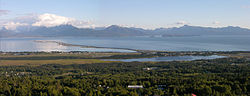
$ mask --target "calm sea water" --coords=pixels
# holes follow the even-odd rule
[[[103,47],[127,48],[134,49],[154,50],[177,51],[250,51],[250,35],[211,35],[209,36],[201,36],[179,37],[111,37],[56,37],[34,38],[0,38],[0,51],[8,52],[12,51],[12,52],[16,51],[20,52],[21,51],[81,51],[104,52],[110,51],[115,52],[134,52],[129,50],[109,49],[85,48],[65,46],[59,45],[55,43],[42,43],[34,42],[34,40],[47,40],[58,41],[72,44],[85,45]]]
[[[210,59],[225,58],[227,57],[225,56],[212,55],[210,56],[175,56],[161,57],[145,58],[129,59],[104,59],[102,60],[109,61],[116,61],[131,62],[136,61],[141,62],[152,61],[156,62],[155,61],[159,62],[160,61],[190,61],[195,60]]]

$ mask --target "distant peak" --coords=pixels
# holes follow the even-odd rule
[[[107,28],[117,27],[121,27],[117,25],[112,25]]]
[[[229,26],[226,28],[241,28],[238,26]]]
[[[191,26],[186,24],[181,27],[193,27],[195,26]]]
[[[116,25],[112,25],[106,28],[107,29],[113,29],[116,28],[114,29],[118,28],[122,28],[120,26]]]
[[[0,30],[8,30],[4,27],[1,27]]]

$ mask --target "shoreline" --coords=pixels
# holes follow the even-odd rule
[[[32,40],[33,42],[42,43],[55,43],[59,45],[66,46],[76,47],[83,48],[95,48],[99,49],[97,48],[108,49],[114,49],[128,51],[128,52],[105,51],[1,51],[0,49],[0,53],[26,53],[24,52],[30,53],[28,52],[33,53],[45,53],[43,52],[48,53],[135,53],[148,54],[165,53],[223,53],[221,54],[226,53],[250,53],[250,51],[224,51],[226,50],[218,51],[176,51],[154,50],[146,50],[138,49],[124,48],[108,47],[104,47],[92,46],[84,45],[74,44],[66,43],[58,41],[48,40]],[[130,51],[132,52],[129,52]]]
[[[43,43],[55,43],[59,45],[66,46],[70,46],[84,48],[95,48],[110,49],[116,49],[125,50],[136,51],[134,52],[110,52],[113,53],[148,53],[161,52],[165,52],[176,53],[191,52],[212,52],[219,53],[223,52],[222,53],[226,52],[226,53],[230,52],[231,53],[238,52],[249,53],[250,51],[171,51],[155,50],[146,50],[138,49],[124,48],[108,47],[104,47],[92,46],[84,45],[74,44],[66,43],[58,41],[46,40],[33,40],[34,42]],[[108,52],[99,52],[102,53],[110,53]],[[80,50],[79,52],[81,52]]]
[[[109,47],[105,47],[91,46],[85,45],[71,44],[57,41],[43,40],[34,40],[34,42],[43,43],[55,43],[59,45],[66,46],[70,46],[84,48],[95,48],[110,49],[114,49],[125,50],[134,51],[134,53],[140,53],[155,52],[171,52],[169,51],[165,51],[151,50],[141,50],[137,49],[123,48]],[[124,53],[128,53],[126,52],[121,52]]]

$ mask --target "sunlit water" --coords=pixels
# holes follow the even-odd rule
[[[45,40],[58,41],[73,44],[81,45],[85,45],[101,47],[127,48],[133,49],[152,50],[176,51],[250,51],[250,36],[248,35],[244,36],[240,35],[212,35],[208,36],[201,36],[179,37],[55,37],[33,38],[0,38],[0,51],[8,52],[33,51],[80,51],[103,52],[135,52],[130,50],[113,49],[93,48],[82,48],[78,47],[66,46],[59,45],[55,43],[44,43],[34,42],[34,40]]]
[[[129,59],[104,59],[102,60],[109,61],[116,61],[131,62],[135,61],[142,62],[151,61],[155,62],[166,61],[190,61],[195,60],[210,59],[225,58],[227,57],[225,56],[212,55],[210,56],[173,56],[161,57],[145,58]]]

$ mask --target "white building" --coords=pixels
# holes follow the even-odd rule
[[[143,86],[141,85],[128,85],[128,88],[143,88]]]

